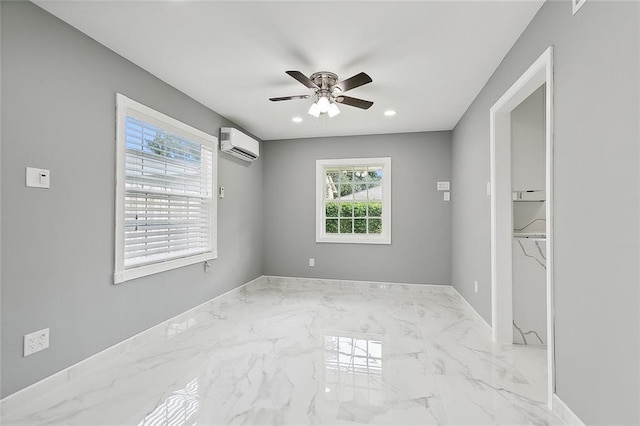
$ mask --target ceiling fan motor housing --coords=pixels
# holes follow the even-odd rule
[[[313,73],[310,77],[311,81],[318,86],[319,90],[316,91],[316,96],[318,100],[321,97],[325,97],[332,100],[334,94],[332,88],[336,84],[338,80],[338,76],[334,73],[324,71]]]
[[[333,73],[324,71],[314,73],[310,76],[310,80],[314,82],[316,85],[322,89],[329,90],[332,86],[336,84],[338,80],[338,76]]]

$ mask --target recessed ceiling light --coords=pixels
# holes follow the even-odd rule
[[[299,123],[303,121],[304,120],[300,117],[293,117],[292,120],[294,123]]]
[[[385,117],[386,116],[390,116],[388,117],[396,115],[396,111],[392,110],[388,110],[384,112]]]

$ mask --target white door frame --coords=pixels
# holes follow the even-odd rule
[[[513,344],[512,257],[512,235],[513,229],[511,171],[511,128],[510,117],[511,111],[541,86],[546,83],[545,116],[546,172],[546,271],[548,402],[551,407],[554,390],[554,378],[555,374],[554,357],[553,259],[553,104],[553,48],[551,45],[505,93],[490,109],[491,200],[491,273],[492,307],[492,338],[494,342]]]

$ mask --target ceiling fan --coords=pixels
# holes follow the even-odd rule
[[[371,77],[363,72],[355,75],[345,80],[338,82],[338,76],[333,73],[325,71],[317,72],[308,77],[303,74],[299,71],[286,71],[286,73],[310,89],[314,90],[314,95],[299,95],[269,98],[272,101],[279,101],[299,99],[307,99],[313,97],[315,100],[308,112],[311,116],[318,117],[326,112],[332,118],[341,112],[336,104],[341,104],[360,108],[366,110],[372,106],[373,102],[343,95],[344,92],[372,82]]]

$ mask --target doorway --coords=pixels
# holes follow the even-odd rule
[[[491,278],[492,300],[492,338],[495,343],[513,344],[513,258],[512,254],[514,226],[513,219],[512,155],[511,112],[526,99],[543,86],[545,96],[544,107],[545,127],[544,131],[545,147],[545,192],[546,198],[545,215],[546,287],[547,388],[547,403],[551,408],[554,391],[554,372],[553,255],[553,67],[553,47],[550,46],[505,93],[490,109],[491,200]]]

